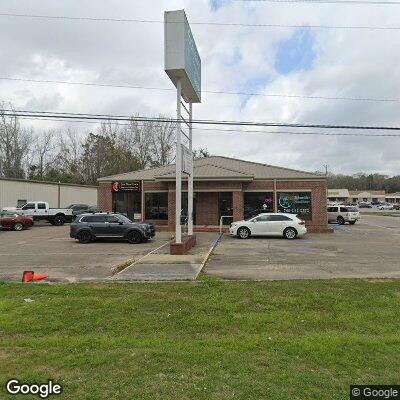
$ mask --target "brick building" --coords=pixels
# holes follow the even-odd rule
[[[225,224],[251,216],[261,212],[289,212],[300,214],[306,221],[309,231],[320,232],[327,231],[326,193],[326,179],[321,175],[263,164],[219,156],[214,156],[194,161],[194,221],[195,229],[216,229],[223,215]],[[175,229],[175,164],[167,166],[137,171],[105,177],[99,179],[99,205],[103,211],[121,212],[136,220],[149,221],[172,231]],[[182,201],[183,215],[187,215],[187,181],[182,182]]]

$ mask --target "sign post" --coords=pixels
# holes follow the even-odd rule
[[[201,60],[184,10],[165,11],[164,20],[165,50],[165,70],[167,74],[176,87],[177,91],[177,107],[176,142],[177,146],[176,151],[176,179],[175,236],[176,244],[182,243],[181,220],[182,200],[181,202],[182,188],[182,171],[188,176],[188,236],[193,235],[193,159],[192,130],[193,110],[192,103],[201,103]],[[182,105],[189,115],[188,122],[182,118],[181,111]],[[189,132],[188,137],[181,129],[182,121],[187,125]],[[188,148],[182,146],[182,133],[188,140]],[[188,109],[182,102],[182,98],[189,105]]]

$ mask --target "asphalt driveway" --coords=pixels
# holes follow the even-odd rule
[[[243,240],[225,235],[221,243],[215,250],[203,272],[209,275],[213,275],[224,279],[265,280],[347,278],[400,278],[400,217],[371,216],[363,215],[361,221],[353,226],[347,225],[342,226],[332,225],[335,231],[333,234],[308,234],[303,238],[292,241],[288,241],[280,238],[251,238],[247,240]]]
[[[111,276],[113,269],[122,265],[131,263],[165,243],[169,242],[170,233],[158,232],[153,240],[139,244],[131,244],[127,242],[113,241],[98,241],[87,244],[81,244],[69,237],[69,225],[59,227],[45,224],[36,225],[30,229],[19,232],[11,231],[0,231],[0,280],[13,280],[20,281],[24,270],[32,270],[36,272],[49,274],[49,281],[73,282],[78,281],[101,280]]]

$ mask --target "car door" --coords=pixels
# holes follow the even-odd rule
[[[108,223],[106,223],[106,219],[105,215],[93,215],[95,216],[90,216],[86,218],[89,226],[92,228],[92,232],[93,232],[95,236],[108,236],[109,234],[108,227]]]
[[[336,222],[338,214],[338,206],[331,206],[333,207],[328,207],[328,222]]]
[[[5,228],[13,228],[15,223],[15,214],[8,212],[2,212],[0,215],[0,225]]]
[[[292,220],[288,217],[284,215],[272,215],[268,218],[270,218],[269,225],[270,223],[270,229],[274,234],[278,235],[282,235],[285,228],[291,225]]]
[[[123,237],[125,233],[126,229],[126,224],[124,225],[123,221],[118,218],[117,216],[113,215],[107,215],[106,218],[106,222],[108,225],[108,232],[109,236],[119,237]]]
[[[273,224],[270,223],[270,216],[265,214],[264,215],[260,215],[254,218],[251,230],[252,235],[273,235],[274,233],[273,228],[274,228]]]
[[[36,211],[35,204],[36,203],[27,203],[22,207],[22,211],[24,215],[30,216],[34,216]]]

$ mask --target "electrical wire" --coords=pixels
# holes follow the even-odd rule
[[[327,4],[354,4],[369,5],[367,4],[376,5],[400,5],[399,1],[380,0],[380,1],[373,0],[367,1],[369,0],[230,0],[236,2],[258,2],[281,3],[311,3],[316,4],[314,3]]]
[[[273,134],[296,135],[305,135],[328,136],[344,136],[367,137],[396,137],[400,138],[400,134],[386,134],[352,133],[339,133],[317,132],[301,132],[279,131],[252,130],[225,129],[215,128],[198,128],[194,127],[193,130],[198,131],[202,131],[236,133],[260,133]],[[63,122],[84,123],[89,124],[93,124],[93,122],[85,120],[67,120],[61,118],[57,119],[46,119],[46,121]],[[43,121],[43,118],[29,117],[20,117],[20,119],[25,120],[34,120]],[[130,126],[130,123],[123,123],[113,122],[113,125],[122,126]],[[153,125],[156,127],[162,127],[162,125]],[[143,124],[139,124],[139,126],[144,126]]]
[[[351,29],[360,30],[400,30],[399,26],[388,27],[386,26],[351,26],[329,25],[296,24],[276,24],[256,23],[252,24],[248,23],[227,23],[207,21],[192,22],[189,24],[193,25],[239,27],[256,28],[265,28],[306,29],[346,29],[353,30]],[[164,24],[165,22],[161,20],[137,19],[110,18],[92,17],[82,17],[64,16],[27,14],[7,13],[0,13],[0,17],[30,18],[37,19],[63,20],[78,21],[101,22],[141,23]],[[170,24],[177,24],[182,22],[167,22]]]
[[[202,90],[203,93],[225,95],[252,96],[256,96],[274,98],[287,98],[321,100],[359,101],[364,102],[400,102],[400,98],[371,98],[347,97],[343,96],[339,97],[329,96],[314,96],[296,95],[282,94],[268,93],[246,92],[235,92]],[[80,82],[53,80],[26,79],[22,78],[0,77],[0,80],[6,80],[10,81],[34,83],[57,84],[78,85],[85,86],[131,89],[150,90],[169,91],[175,90],[172,88],[154,87],[150,87],[134,85],[129,85],[107,84],[102,83]]]
[[[134,121],[141,122],[154,122],[167,123],[174,122],[183,122],[175,118],[163,117],[126,116],[121,115],[92,114],[57,112],[22,110],[0,109],[0,113],[9,117],[35,117],[44,119],[49,118],[79,119],[83,120],[102,121],[130,122]],[[338,125],[328,124],[316,124],[288,123],[266,122],[237,121],[219,120],[212,120],[194,119],[191,124],[200,125],[216,125],[239,126],[262,127],[275,127],[298,128],[340,129],[341,130],[377,130],[400,131],[400,127],[396,126],[379,126],[357,125],[348,125],[342,124]]]

